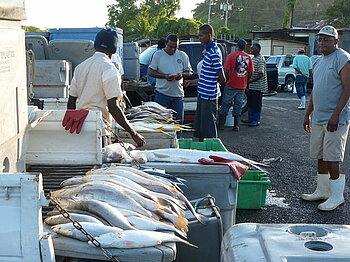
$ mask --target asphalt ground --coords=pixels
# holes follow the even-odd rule
[[[268,205],[259,210],[237,210],[236,223],[252,222],[257,223],[293,223],[324,224],[350,224],[349,182],[350,157],[347,149],[344,162],[341,167],[342,173],[347,175],[347,182],[344,195],[346,202],[335,210],[330,212],[322,212],[317,209],[317,205],[323,201],[310,202],[304,201],[299,198],[300,193],[312,193],[316,186],[317,162],[309,158],[309,134],[303,130],[303,121],[305,110],[298,110],[299,101],[295,93],[282,92],[275,96],[263,97],[263,108],[261,118],[261,124],[258,128],[241,125],[239,132],[234,132],[231,127],[226,127],[224,131],[219,131],[219,137],[229,151],[257,161],[272,158],[281,157],[283,161],[272,163],[267,169],[271,183],[270,191],[276,195],[271,200],[279,200],[280,204],[274,205],[279,201],[273,201]],[[193,133],[187,132],[184,137],[192,137]],[[246,118],[246,113],[241,117]]]

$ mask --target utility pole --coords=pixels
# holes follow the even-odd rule
[[[208,14],[208,24],[210,24],[211,7],[212,1],[213,0],[209,0],[209,7],[208,11],[209,9]]]
[[[220,10],[223,10],[225,13],[225,27],[227,27],[228,23],[228,11],[231,11],[232,9],[232,5],[228,3],[228,0],[226,0],[226,3],[222,4],[220,4]]]

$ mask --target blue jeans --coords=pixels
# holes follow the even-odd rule
[[[174,109],[172,110],[176,111],[173,116],[175,120],[179,120],[179,124],[181,124],[183,123],[184,111],[183,101],[183,97],[173,97],[166,95],[163,94],[156,91],[155,94],[154,101],[165,107],[169,109]]]
[[[222,101],[222,104],[220,108],[220,114],[222,114],[227,115],[230,108],[233,104],[232,116],[239,116],[241,115],[242,107],[245,96],[245,90],[243,89],[237,89],[230,87],[226,85],[224,89],[224,93]]]
[[[308,77],[304,75],[297,75],[296,78],[295,83],[297,94],[299,98],[299,99],[304,96],[306,96],[307,84]]]

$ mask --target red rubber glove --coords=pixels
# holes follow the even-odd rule
[[[64,117],[62,122],[62,126],[65,127],[65,130],[70,130],[70,133],[74,133],[76,130],[76,132],[78,135],[81,131],[84,121],[87,116],[89,112],[89,110],[83,109],[79,110],[67,110]]]
[[[224,158],[212,155],[209,156],[210,160],[203,158],[199,159],[198,162],[205,165],[227,165],[230,169],[232,173],[239,182],[240,179],[246,172],[249,168],[249,167],[237,161]]]

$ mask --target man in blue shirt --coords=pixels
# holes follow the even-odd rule
[[[211,25],[206,24],[200,27],[198,31],[198,36],[200,41],[205,47],[203,61],[198,83],[198,90],[197,106],[194,126],[195,130],[194,136],[199,138],[199,141],[203,141],[206,138],[217,138],[217,133],[216,124],[218,105],[218,99],[221,95],[220,91],[219,84],[224,85],[226,80],[223,72],[221,51],[214,40],[213,42],[214,30]]]

